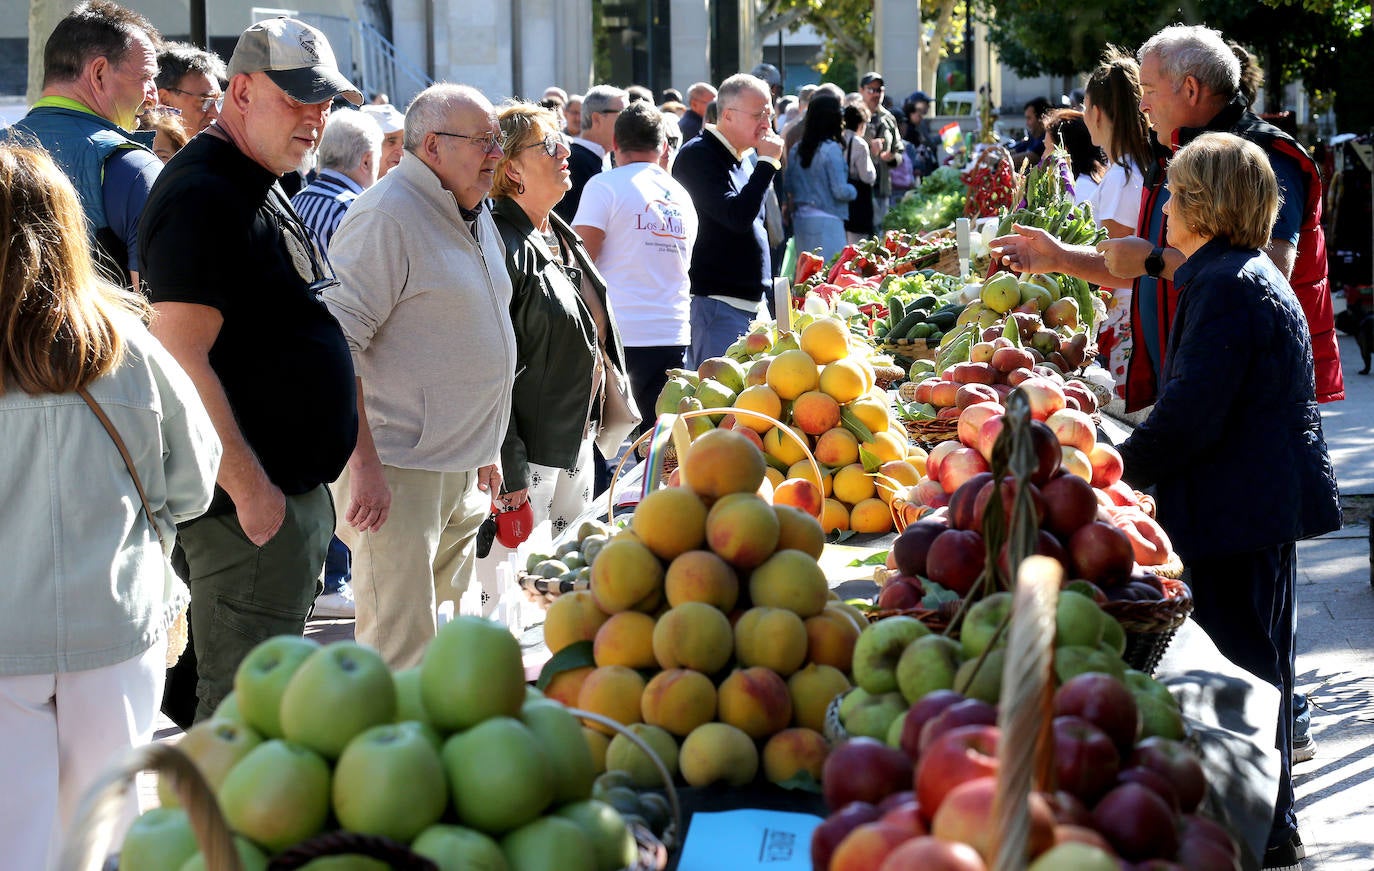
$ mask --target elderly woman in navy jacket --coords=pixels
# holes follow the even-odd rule
[[[1137,487],[1155,485],[1159,519],[1189,569],[1197,620],[1230,660],[1281,689],[1277,742],[1282,758],[1279,793],[1264,867],[1295,865],[1297,838],[1291,779],[1289,700],[1293,691],[1295,614],[1295,541],[1340,527],[1338,496],[1315,398],[1313,358],[1302,308],[1288,284],[1263,251],[1276,215],[1279,195],[1276,180],[1262,149],[1231,134],[1206,134],[1177,153],[1169,167],[1168,242],[1189,257],[1175,275],[1181,297],[1163,368],[1164,386],[1149,417],[1121,447],[1127,480]]]

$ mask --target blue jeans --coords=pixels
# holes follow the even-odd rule
[[[755,316],[753,311],[745,311],[729,304],[702,296],[693,296],[691,300],[691,342],[688,353],[687,366],[696,369],[705,359],[723,355],[727,348],[745,333]]]
[[[794,217],[796,248],[798,252],[819,250],[819,254],[823,260],[828,261],[843,249],[846,243],[846,238],[843,219],[833,216],[807,215]]]
[[[324,568],[324,594],[340,593],[351,578],[351,555],[349,549],[336,535],[330,541]]]

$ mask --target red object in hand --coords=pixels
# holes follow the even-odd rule
[[[519,507],[501,511],[494,504],[492,509],[496,516],[497,529],[496,538],[504,547],[513,549],[529,538],[534,526],[534,519],[530,502],[527,498]]]

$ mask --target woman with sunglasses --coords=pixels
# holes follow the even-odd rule
[[[496,168],[493,189],[493,215],[506,250],[506,263],[513,285],[511,316],[517,343],[517,361],[510,426],[502,453],[503,485],[518,505],[525,490],[537,523],[550,520],[555,537],[590,507],[593,494],[593,440],[602,425],[607,392],[616,381],[627,384],[621,339],[607,301],[606,287],[579,237],[553,210],[571,186],[568,162],[570,147],[554,113],[535,104],[514,101],[499,111],[503,156]]]

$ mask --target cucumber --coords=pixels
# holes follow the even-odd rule
[[[916,309],[920,309],[928,312],[935,306],[937,299],[935,296],[927,294],[914,300],[907,305],[907,310]]]
[[[955,312],[946,310],[942,310],[931,314],[926,317],[927,321],[935,326],[940,332],[946,332],[953,328],[956,322],[957,316]]]
[[[907,334],[906,338],[911,339],[923,339],[929,337],[932,333],[936,331],[934,326],[930,323],[926,322],[920,322]]]
[[[905,337],[915,325],[925,319],[925,314],[919,310],[915,310],[906,313],[901,320],[895,323],[888,333],[895,339]]]
[[[874,335],[878,338],[882,338],[888,335],[889,331],[889,326],[887,322],[882,320],[877,320],[874,325]]]
[[[938,346],[945,337],[945,333],[941,332],[937,330],[926,337],[927,347]]]
[[[889,323],[894,324],[900,321],[905,314],[905,309],[900,298],[894,294],[888,296],[886,301],[889,312]]]

